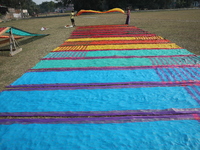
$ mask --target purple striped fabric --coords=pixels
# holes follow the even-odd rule
[[[10,124],[17,123],[26,124],[37,123],[41,124],[45,123],[68,123],[72,124],[91,123],[114,123],[135,122],[147,122],[151,121],[170,120],[196,120],[196,115],[197,117],[200,113],[200,109],[170,109],[166,110],[135,110],[119,111],[97,112],[30,112],[8,113],[0,113],[1,118],[3,119],[0,119],[0,124]]]
[[[159,109],[153,110],[130,110],[112,111],[82,111],[76,112],[71,111],[63,112],[17,112],[11,113],[13,112],[8,112],[0,113],[0,117],[4,117],[8,116],[13,117],[34,117],[39,116],[56,117],[60,117],[58,116],[65,117],[74,117],[81,116],[85,117],[90,116],[147,116],[152,115],[150,116],[157,115],[172,115],[187,114],[191,114],[200,113],[200,108],[194,108],[180,109],[170,108],[172,109],[158,110]]]
[[[26,85],[12,86],[12,85],[5,87],[10,89],[5,90],[8,91],[22,91],[41,90],[57,90],[61,89],[64,90],[83,89],[98,89],[117,88],[129,88],[148,87],[154,87],[159,86],[163,87],[170,86],[168,87],[177,86],[183,86],[196,85],[200,85],[200,81],[181,81],[171,82],[169,78],[168,81],[169,82],[125,82],[107,83],[89,83],[65,84],[44,84]]]
[[[185,87],[186,90],[193,98],[194,99],[200,104],[200,99],[198,97],[200,96],[197,97],[196,93],[197,94],[199,95],[200,91],[199,92],[196,88],[194,91],[191,87]]]
[[[12,124],[16,123],[25,124],[31,124],[35,123],[40,124],[58,124],[62,123],[73,124],[80,124],[91,123],[96,124],[101,123],[105,124],[106,123],[117,123],[136,122],[143,122],[158,121],[165,120],[163,121],[174,120],[196,120],[193,114],[189,114],[187,115],[172,115],[154,116],[134,116],[116,117],[102,117],[76,118],[38,118],[24,119],[26,118],[20,119],[22,118],[12,119],[0,119],[0,124]]]

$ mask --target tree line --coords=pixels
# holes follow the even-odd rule
[[[183,8],[191,7],[191,4],[196,0],[55,0],[64,4],[66,4],[73,3],[75,7],[75,10],[86,9],[100,10],[104,10],[111,9],[117,7],[124,9],[126,9],[126,7],[130,7],[133,9],[160,9],[179,8]]]
[[[42,4],[38,5],[34,2],[31,0],[0,0],[0,4],[1,6],[5,6],[9,8],[22,9],[27,9],[30,15],[41,13],[52,12],[54,12],[55,8],[59,7],[60,3],[57,3],[53,2],[53,0],[50,2],[43,2]]]
[[[19,9],[28,9],[29,14],[38,13],[51,12],[55,10],[55,8],[62,7],[64,7],[70,4],[74,4],[74,8],[77,12],[78,11],[82,9],[102,10],[106,10],[118,7],[119,8],[126,9],[127,7],[131,7],[131,9],[159,9],[178,8],[182,8],[182,7],[186,8],[191,6],[191,4],[196,0],[57,0],[49,2],[43,2],[42,4],[38,5],[34,2],[31,0],[0,0],[0,5],[3,6]]]
[[[1,6],[5,6],[10,8],[21,9],[27,9],[30,14],[34,14],[32,13],[35,12],[37,9],[38,11],[38,8],[36,4],[36,3],[31,0],[0,0],[0,4]]]

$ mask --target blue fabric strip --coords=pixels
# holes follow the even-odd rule
[[[199,80],[200,76],[195,72],[194,71],[193,73],[193,68],[160,68],[162,69],[157,69],[157,73],[155,69],[151,69],[131,70],[99,70],[77,71],[73,71],[67,72],[69,71],[47,72],[28,72],[11,84],[12,85],[34,84],[43,84],[64,83],[105,83],[124,82],[133,82],[146,81],[148,82],[153,81],[157,82],[162,81],[163,78],[165,82],[166,81],[177,81],[190,80],[194,79],[195,80]],[[199,68],[194,68],[194,69],[198,69]]]
[[[76,149],[87,150],[91,149],[98,150],[112,149],[129,150],[139,150],[161,149],[165,150],[171,149],[176,150],[185,149],[200,150],[200,125],[198,121],[194,120],[179,120],[177,121],[166,121],[146,122],[114,124],[34,124],[24,125],[20,124],[6,125],[0,125],[0,137],[1,149],[17,149],[24,150],[28,149],[43,150],[78,150]]]
[[[101,70],[93,71],[95,70],[83,71],[73,71],[47,72],[30,72],[26,73],[12,84],[12,85],[33,84],[41,84],[62,83],[102,83],[123,82],[144,81],[161,81],[154,69],[145,69],[143,70]]]
[[[115,89],[111,89],[75,90],[64,90],[42,91],[5,91],[0,94],[0,100],[1,112],[33,112],[56,111],[102,111],[125,110],[155,109],[186,108],[200,108],[200,105],[194,99],[187,91],[184,87],[153,87],[149,88],[129,88]],[[191,91],[195,89],[190,88]]]

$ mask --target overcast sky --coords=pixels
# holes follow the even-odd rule
[[[51,1],[56,2],[53,0],[31,0],[34,2],[39,5],[40,4],[43,2],[50,2]]]

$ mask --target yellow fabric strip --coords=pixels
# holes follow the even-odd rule
[[[154,36],[152,37],[115,37],[101,38],[85,38],[71,39],[66,40],[65,42],[69,42],[80,41],[95,41],[110,40],[152,40],[161,39],[165,39],[160,36]]]
[[[174,43],[169,43],[165,44],[136,44],[120,45],[90,45],[86,47],[86,46],[82,48],[81,48],[78,46],[72,46],[58,47],[52,51],[65,51],[72,50],[70,51],[77,50],[84,50],[82,51],[87,50],[108,50],[123,49],[121,50],[126,49],[157,49],[174,48],[182,48],[180,47]]]
[[[103,50],[110,49],[135,49],[150,48],[181,48],[174,43],[170,43],[168,44],[136,44],[120,45],[92,45],[87,47],[86,50],[92,50],[99,49]]]

